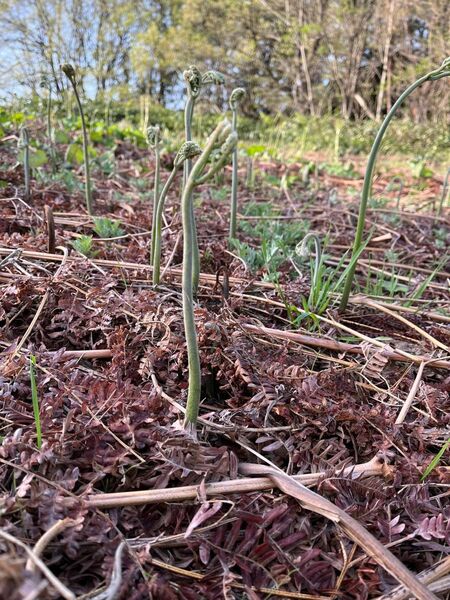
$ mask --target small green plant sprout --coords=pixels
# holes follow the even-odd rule
[[[160,152],[161,130],[159,124],[148,128],[146,133],[147,135],[147,141],[149,146],[154,149],[155,155],[155,164],[154,187],[153,209],[152,216],[151,243],[150,265],[153,265],[154,250],[156,223],[156,216],[159,199],[160,187]]]
[[[71,243],[72,247],[78,252],[88,258],[93,258],[99,253],[93,249],[93,237],[89,235],[82,235]]]
[[[108,217],[94,217],[94,230],[97,235],[101,238],[106,239],[116,238],[120,237],[124,235],[124,230],[120,226],[120,222],[116,220],[109,219]]]
[[[434,469],[438,466],[440,461],[442,457],[450,446],[450,438],[448,438],[438,452],[433,458],[432,460],[426,468],[421,478],[421,482],[428,478]]]
[[[29,140],[29,136],[28,131],[26,127],[22,126],[20,132],[18,143],[18,149],[23,152],[24,177],[25,191],[25,199],[27,202],[31,200],[30,181],[30,157]]]
[[[193,303],[195,286],[194,277],[194,246],[197,242],[194,233],[195,224],[193,220],[192,197],[195,186],[209,179],[222,168],[230,156],[237,142],[237,135],[231,131],[230,123],[226,120],[219,123],[208,139],[203,151],[193,166],[183,191],[181,203],[183,234],[183,256],[182,289],[183,315],[188,357],[189,382],[184,427],[191,435],[195,436],[200,401],[201,387],[201,378],[200,361],[196,334]],[[205,173],[211,155],[216,145],[222,143],[219,157]]]
[[[310,296],[310,299],[314,299],[316,295],[315,291],[320,289],[320,282],[322,259],[322,254],[320,241],[317,235],[311,232],[310,231],[296,247],[295,251],[300,258],[305,259],[310,256],[309,246],[310,242],[314,244],[315,254],[315,259],[312,283],[312,288]],[[314,303],[311,308],[314,309]]]
[[[443,184],[441,196],[437,212],[437,216],[439,217],[441,215],[444,208],[446,204],[447,196],[448,198],[449,191],[450,185],[449,187],[450,173],[450,166],[447,170],[445,178]]]
[[[50,153],[51,162],[52,170],[52,174],[56,174],[56,154],[54,144],[53,134],[52,127],[52,87],[50,79],[45,74],[41,76],[40,86],[42,89],[46,89],[48,93],[47,102],[47,137]]]
[[[32,398],[32,405],[35,424],[37,440],[37,445],[38,449],[41,449],[42,443],[42,435],[40,417],[38,394],[35,371],[36,363],[36,357],[33,355],[31,355],[30,360],[30,382]]]
[[[230,227],[229,240],[236,238],[237,224],[237,197],[238,175],[238,152],[236,146],[232,156],[232,175],[231,198],[230,223]],[[246,92],[243,88],[239,87],[232,91],[229,102],[230,108],[232,112],[232,131],[237,132],[237,113],[238,107],[244,97]]]
[[[207,71],[203,75],[195,65],[192,65],[182,73],[186,84],[187,96],[184,113],[185,129],[185,142],[192,141],[192,121],[195,102],[202,88],[209,85],[223,85],[225,81],[224,76],[220,73],[214,70]],[[198,245],[196,241],[195,245],[193,261],[194,278],[197,282],[196,289],[198,286],[199,275],[200,269],[200,258],[198,252]],[[189,159],[184,162],[184,184],[185,186],[192,166],[191,160]],[[191,200],[192,212],[192,222],[195,225],[195,220],[192,201]],[[193,236],[197,235],[195,226],[193,227]]]
[[[194,142],[190,141],[183,144],[180,148],[175,158],[173,168],[161,192],[156,210],[155,221],[155,229],[152,235],[152,250],[153,255],[152,259],[153,269],[153,285],[157,286],[160,282],[161,248],[162,228],[162,222],[164,209],[165,199],[179,169],[184,164],[186,160],[191,160],[195,157],[201,154],[201,148]]]
[[[84,113],[77,86],[76,74],[73,66],[66,63],[61,66],[61,69],[68,78],[73,90],[79,111],[82,125],[83,149],[85,176],[85,190],[86,206],[88,214],[92,216],[93,210],[93,203],[89,161],[89,153],[88,138],[86,124]]]
[[[379,149],[385,133],[393,117],[406,98],[411,95],[413,91],[428,81],[436,81],[442,78],[450,76],[450,57],[447,57],[443,62],[440,67],[426,74],[417,80],[412,84],[402,93],[389,111],[377,133],[370,152],[366,169],[365,174],[360,204],[358,220],[352,251],[352,256],[355,257],[361,247],[364,230],[365,221],[367,206],[371,193],[372,181],[374,169]],[[357,260],[352,262],[352,268],[349,270],[342,295],[340,305],[340,310],[345,310],[347,306],[357,265]]]
[[[391,191],[397,188],[396,209],[398,211],[400,210],[400,206],[401,198],[403,194],[404,187],[404,183],[402,178],[398,176],[396,176],[392,178],[392,179],[389,183],[386,188],[386,191]]]

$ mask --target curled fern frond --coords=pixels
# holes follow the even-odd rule
[[[183,72],[183,76],[187,85],[189,93],[193,98],[197,97],[200,91],[202,84],[202,76],[200,71],[195,65],[191,65],[188,69]]]
[[[227,137],[219,149],[219,153],[221,157],[225,157],[231,154],[237,144],[238,138],[237,132],[233,131]]]
[[[74,67],[70,64],[68,63],[64,63],[66,64],[61,65],[61,69],[66,76],[72,81],[70,82],[75,82],[75,79],[76,75]]]
[[[146,136],[149,146],[154,147],[158,144],[161,139],[161,129],[159,125],[154,125],[156,126],[151,126],[147,128]]]
[[[183,161],[191,159],[201,154],[202,151],[200,147],[196,142],[188,141],[183,144],[178,151],[174,161],[174,166],[179,166]]]
[[[17,143],[18,149],[22,149],[28,147],[29,145],[29,136],[28,131],[26,127],[22,126],[20,129],[20,135]]]
[[[223,85],[225,82],[225,77],[220,72],[213,70],[209,70],[202,75],[201,80],[202,85]]]
[[[233,90],[230,96],[229,104],[231,109],[232,110],[236,110],[239,104],[240,104],[246,93],[245,89],[240,87],[238,87]]]
[[[450,57],[448,57],[442,62],[441,66],[430,74],[430,79],[433,80],[442,78],[444,76],[448,76],[450,73]]]

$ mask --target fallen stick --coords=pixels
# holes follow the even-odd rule
[[[417,575],[417,578],[424,583],[428,585],[438,581],[443,577],[445,577],[450,571],[450,557],[447,557],[442,561]],[[395,588],[388,593],[378,597],[374,600],[406,600],[409,596],[409,590],[402,585]]]
[[[293,341],[301,344],[320,347],[341,352],[347,352],[355,354],[363,354],[363,349],[358,345],[350,344],[324,338],[320,338],[294,332],[259,326],[248,324],[244,324],[240,326],[247,332],[263,335],[268,335],[277,338]],[[404,362],[412,362],[418,364],[425,362],[434,367],[450,370],[450,361],[439,359],[434,359],[430,356],[414,355],[392,351],[385,349],[386,357],[392,360]]]
[[[127,505],[138,505],[163,502],[178,502],[186,500],[196,500],[201,485],[180,486],[182,487],[126,492],[121,492],[97,494],[91,494],[85,497],[86,505],[92,508],[110,508]],[[204,487],[205,497],[227,494],[261,491],[273,488],[273,481],[268,477],[259,477],[257,478],[244,478],[214,483],[207,483]],[[378,475],[387,475],[391,469],[386,463],[384,456],[380,454],[373,457],[370,461],[345,468],[342,472],[342,476],[362,476],[366,477]],[[306,485],[313,485],[328,474],[324,472],[294,476],[294,480]]]

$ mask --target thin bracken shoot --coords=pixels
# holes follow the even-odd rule
[[[193,257],[195,250],[196,238],[193,233],[195,227],[192,221],[193,210],[191,205],[194,187],[206,181],[212,177],[224,166],[235,146],[237,141],[235,133],[230,133],[231,127],[227,121],[221,121],[208,139],[205,147],[192,169],[184,187],[181,204],[183,229],[183,261],[182,284],[183,315],[188,355],[188,370],[189,374],[188,393],[184,426],[191,435],[196,436],[196,425],[199,411],[201,388],[201,377],[200,362],[195,325],[193,301],[194,303]],[[204,171],[209,160],[214,147],[225,139],[219,153],[219,157],[205,174]]]
[[[29,142],[29,136],[28,131],[26,127],[22,126],[20,130],[20,134],[19,138],[18,145],[19,150],[23,150],[24,179],[25,189],[25,199],[27,202],[31,200],[30,181],[30,165]]]
[[[365,174],[361,199],[357,226],[352,251],[352,259],[358,253],[362,243],[367,206],[371,193],[372,181],[375,164],[379,149],[385,133],[394,115],[405,99],[416,89],[428,81],[436,81],[444,77],[450,76],[450,57],[447,57],[440,67],[426,74],[417,80],[406,89],[400,96],[389,111],[382,124],[376,136],[370,152]],[[345,310],[347,306],[352,286],[357,264],[357,260],[352,261],[352,267],[348,272],[340,304],[340,310]]]
[[[49,78],[44,74],[40,83],[40,87],[48,90],[47,107],[47,136],[49,147],[51,160],[52,170],[53,176],[56,172],[56,156],[53,138],[52,125],[52,87]]]
[[[206,72],[202,75],[200,71],[194,64],[182,73],[186,84],[187,95],[187,99],[184,112],[185,126],[185,142],[192,141],[192,121],[195,102],[200,93],[202,87],[209,85],[223,85],[225,80],[222,74],[216,71],[212,70]],[[191,220],[192,224],[192,236],[195,241],[192,259],[193,261],[193,269],[194,291],[196,293],[199,281],[200,265],[200,259],[198,249],[197,236],[193,211],[193,204],[192,199],[190,203],[192,212]],[[193,164],[189,159],[185,161],[184,170],[184,184],[185,186]]]
[[[73,89],[80,115],[82,126],[83,148],[85,175],[85,187],[86,207],[89,215],[93,215],[93,206],[91,182],[90,175],[89,157],[88,148],[89,150],[87,131],[83,108],[78,91],[75,70],[73,66],[69,64],[62,64],[61,69],[68,78]]]
[[[153,285],[157,286],[160,282],[161,244],[162,232],[162,220],[165,202],[168,192],[175,178],[176,174],[181,166],[186,160],[190,160],[201,153],[201,149],[196,143],[191,141],[183,144],[176,155],[173,168],[161,192],[157,206],[155,218],[155,228],[152,234],[153,270]]]
[[[450,166],[447,170],[445,178],[443,184],[441,196],[437,212],[437,217],[441,216],[443,210],[448,196],[449,190],[450,170]]]
[[[232,240],[236,238],[237,226],[237,197],[238,175],[238,152],[236,146],[232,156],[232,176],[231,197],[230,220],[230,228],[229,239]],[[232,114],[232,131],[237,133],[237,113],[238,107],[245,95],[245,90],[242,88],[235,88],[231,94],[229,103]]]
[[[147,141],[149,146],[154,149],[155,157],[154,193],[152,219],[151,242],[150,265],[154,265],[154,248],[155,240],[156,220],[156,216],[160,194],[160,151],[161,129],[158,124],[147,128]]]

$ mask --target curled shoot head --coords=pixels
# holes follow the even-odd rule
[[[320,259],[321,250],[321,246],[319,238],[316,234],[312,233],[307,233],[301,242],[296,245],[295,252],[300,258],[304,259],[308,258],[311,254],[309,248],[309,243],[313,242],[315,246],[316,254]]]
[[[151,126],[147,128],[146,134],[147,142],[150,147],[154,148],[157,146],[161,139],[161,129],[159,125],[154,125],[156,126]]]
[[[429,78],[432,80],[436,80],[446,76],[450,76],[450,56],[443,61],[440,67],[433,71],[429,74]]]
[[[223,85],[225,82],[225,77],[220,72],[213,70],[208,70],[202,75],[201,80],[201,85]]]
[[[20,129],[20,133],[18,141],[18,148],[20,149],[28,147],[29,143],[29,136],[27,128],[23,125]]]
[[[240,87],[238,87],[233,90],[230,96],[229,103],[231,110],[235,111],[243,99],[246,93],[245,89]]]
[[[174,161],[174,166],[177,167],[181,165],[185,160],[189,160],[196,157],[200,155],[202,151],[199,145],[193,141],[189,141],[182,144],[182,145],[178,151]]]
[[[76,75],[74,67],[71,64],[67,63],[63,63],[65,64],[61,65],[61,69],[63,72],[68,78],[71,81],[72,85],[76,85]]]
[[[183,72],[183,76],[186,83],[188,93],[191,97],[196,98],[200,91],[202,84],[202,76],[200,71],[195,65],[191,65],[188,69]]]

